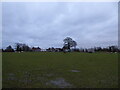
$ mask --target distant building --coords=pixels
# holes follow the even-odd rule
[[[87,52],[91,53],[95,52],[94,48],[91,48],[87,49]]]
[[[40,52],[41,50],[41,48],[37,47],[38,48],[34,47],[33,46],[32,51],[36,52]]]
[[[41,49],[42,52],[46,51],[46,49]]]
[[[60,48],[55,48],[55,52],[59,52],[64,51]]]

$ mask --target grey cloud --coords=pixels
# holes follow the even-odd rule
[[[29,44],[31,46],[39,46],[43,48],[52,47],[52,46],[57,47],[62,47],[63,43],[63,39],[68,36],[69,36],[76,40],[78,44],[78,47],[92,47],[96,45],[97,46],[105,46],[115,44],[117,44],[117,35],[118,31],[116,30],[118,29],[117,22],[118,24],[117,16],[118,14],[117,9],[117,3],[109,3],[111,2],[103,3],[57,3],[53,2],[43,3],[24,3],[26,2],[20,3],[16,3],[12,2],[14,3],[3,3],[3,47],[5,47],[10,44],[14,44],[16,42],[20,42]]]

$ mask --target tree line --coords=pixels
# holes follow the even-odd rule
[[[70,52],[87,52],[91,53],[96,52],[102,52],[100,51],[105,52],[120,52],[120,49],[116,46],[109,46],[105,48],[100,47],[96,47],[87,49],[86,48],[82,49],[76,48],[77,44],[77,42],[72,39],[73,38],[67,37],[63,40],[64,43],[62,48],[58,48],[50,47],[52,48],[44,49],[44,50],[39,47],[30,47],[29,45],[22,43],[15,43],[15,48],[14,50],[10,44],[7,48],[6,46],[6,49],[2,49],[2,52],[37,52],[41,51],[54,52],[65,52],[63,53]]]

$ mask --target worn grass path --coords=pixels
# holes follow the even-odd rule
[[[117,88],[118,86],[118,54],[114,53],[69,53],[55,52],[57,53],[51,52],[24,52],[22,53],[2,53],[3,77],[3,88],[9,87],[18,88],[18,87],[23,88],[21,87],[28,88],[67,88],[65,87],[72,88],[70,87],[79,88]]]

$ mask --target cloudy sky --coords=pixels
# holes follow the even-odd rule
[[[41,48],[56,47],[62,47],[63,45],[63,39],[66,37],[70,37],[77,42],[77,47],[82,48],[90,47],[99,46],[105,47],[111,45],[117,45],[118,41],[118,3],[116,2],[102,2],[104,3],[98,2],[38,2],[35,3],[31,2],[16,2],[18,3],[12,2],[4,2],[2,5],[2,24],[3,28],[2,35],[2,47],[4,48],[9,45],[15,46],[13,45],[18,42],[27,44],[30,46],[40,46]]]

